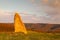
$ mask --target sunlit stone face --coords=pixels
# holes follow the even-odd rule
[[[15,32],[22,32],[26,34],[27,34],[27,32],[25,26],[22,21],[19,15],[18,14],[17,12],[14,17],[14,22]]]

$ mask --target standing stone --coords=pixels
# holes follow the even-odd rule
[[[14,22],[15,32],[24,32],[22,33],[27,34],[27,31],[24,24],[23,23],[21,19],[21,15],[20,17],[18,13],[15,13],[14,20]]]

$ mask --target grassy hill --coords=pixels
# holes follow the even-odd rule
[[[40,32],[60,32],[60,24],[53,24],[41,23],[24,23],[27,30],[30,30]],[[0,23],[0,32],[12,32],[16,29],[14,29],[14,24],[12,23]]]
[[[7,33],[0,33],[0,40],[60,40],[60,33],[40,33],[33,31],[28,31],[28,34],[24,35],[26,34],[20,33],[13,33],[15,32]]]
[[[25,34],[19,32],[17,33],[14,32],[14,29],[15,31],[13,23],[0,23],[0,40],[60,40],[60,24],[48,24],[36,23],[35,24],[31,23],[25,23],[26,29],[27,27],[28,34],[25,35]]]

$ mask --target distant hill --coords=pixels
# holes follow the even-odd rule
[[[26,30],[30,30],[40,32],[60,32],[60,24],[53,24],[41,23],[24,23],[26,28],[28,29]],[[14,27],[13,23],[0,23],[0,32],[4,31],[9,32],[13,32],[15,30]]]
[[[29,30],[40,32],[60,32],[60,24],[49,24],[45,23],[47,24],[43,23],[25,23],[25,25],[28,31]]]

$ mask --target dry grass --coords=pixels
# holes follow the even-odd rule
[[[15,32],[7,33],[0,33],[0,40],[60,40],[60,33],[40,33],[32,31],[28,31],[28,34],[26,35],[22,33],[13,33]]]

